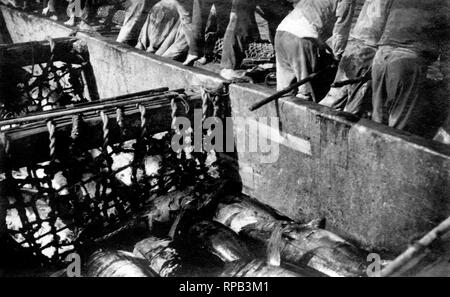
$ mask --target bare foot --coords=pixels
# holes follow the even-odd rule
[[[65,25],[70,26],[75,26],[76,22],[75,17],[73,16],[71,16],[68,21],[64,22]]]
[[[296,97],[300,99],[302,99],[308,101],[312,101],[312,97],[311,94],[307,94],[297,93]]]
[[[202,57],[201,58],[197,60],[197,64],[198,63],[202,65],[205,65],[208,61],[206,57],[204,56]]]
[[[186,59],[183,63],[183,65],[188,66],[192,65],[195,61],[199,59],[199,57],[195,55],[191,55],[189,54]]]
[[[222,69],[220,72],[220,77],[221,75],[224,79],[231,80],[240,79],[244,77],[246,73],[245,71],[239,71],[231,69]]]
[[[86,22],[87,21],[82,20],[79,25],[79,29],[83,31],[95,31],[93,27]]]

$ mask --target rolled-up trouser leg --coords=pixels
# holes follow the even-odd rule
[[[408,126],[415,126],[414,121],[418,119],[411,116],[417,105],[421,90],[426,77],[426,65],[424,59],[414,52],[406,49],[387,47],[381,47],[376,54],[373,65],[372,78],[373,96],[372,100],[373,108],[373,112],[372,119],[377,122],[385,124],[398,129],[404,129]]]
[[[253,20],[256,6],[255,5],[255,0],[233,0],[229,23],[226,30],[223,43],[223,49],[222,53],[221,66],[226,69],[235,69],[239,67],[245,57],[245,52],[252,37],[255,29]]]
[[[117,38],[117,42],[126,43],[130,43],[136,40],[139,36],[141,29],[145,22],[150,9],[157,0],[131,0],[127,8],[125,17],[123,25],[121,29]]]
[[[371,83],[365,83],[355,95],[354,93],[359,83],[352,84],[337,88],[331,88],[327,95],[320,103],[322,105],[345,111],[354,114],[359,115],[363,114],[371,109]],[[334,82],[339,82],[360,77],[366,73],[372,64],[376,51],[377,50],[373,47],[365,45],[361,40],[351,39],[348,43],[339,66]]]

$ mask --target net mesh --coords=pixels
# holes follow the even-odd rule
[[[11,118],[24,115],[33,112],[43,111],[76,103],[87,102],[87,93],[85,81],[83,75],[85,66],[80,64],[74,64],[58,61],[37,64],[21,67],[16,67],[12,66],[8,71],[7,75],[2,75],[3,79],[0,92],[0,119]]]
[[[274,61],[275,59],[275,55],[274,48],[270,42],[259,41],[261,42],[251,42],[248,47],[245,51],[245,59],[255,60]],[[213,52],[215,62],[219,62],[222,56],[223,44],[223,38],[221,38],[216,41]]]
[[[149,124],[147,110],[141,105],[136,107],[140,112],[139,124],[127,122],[126,116],[119,107],[114,123],[110,114],[101,113],[103,125],[103,145],[97,148],[86,148],[82,137],[89,137],[89,132],[83,120],[82,114],[73,115],[71,141],[67,148],[61,148],[58,137],[58,128],[53,120],[47,123],[49,142],[49,161],[14,169],[14,160],[9,159],[0,187],[2,199],[7,199],[8,207],[6,220],[8,232],[21,248],[32,254],[44,264],[63,265],[68,254],[81,250],[87,245],[103,241],[135,224],[149,208],[155,199],[172,192],[189,188],[194,195],[200,197],[206,186],[215,182],[221,175],[218,161],[214,152],[196,152],[191,148],[187,147],[177,150],[172,149],[173,136],[182,132],[171,129],[163,133],[153,134],[149,133]],[[109,140],[109,135],[115,130],[124,135],[126,129],[132,129],[137,138],[113,143]],[[172,98],[172,118],[183,116],[183,101]],[[217,106],[219,102],[215,101],[205,105],[205,114],[216,114],[221,108]],[[70,153],[58,154],[57,149],[64,149]],[[205,95],[205,101],[212,100]]]

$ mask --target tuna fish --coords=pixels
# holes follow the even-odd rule
[[[162,277],[210,276],[217,275],[217,271],[221,269],[223,264],[218,258],[205,255],[201,255],[197,254],[194,258],[186,255],[186,253],[183,253],[183,248],[175,242],[169,239],[162,239],[154,237],[150,237],[141,241],[136,244],[133,253],[135,256],[146,259],[150,267]]]
[[[227,226],[237,233],[239,233],[242,228],[250,224],[263,221],[266,222],[271,222],[286,221],[291,222],[292,220],[266,205],[262,204],[255,200],[242,194],[241,196],[227,196],[218,206],[215,217],[215,220]]]
[[[205,250],[221,259],[224,262],[243,261],[247,261],[253,258],[253,256],[246,245],[234,231],[217,222],[209,221],[202,221],[197,223],[196,223],[189,228],[185,237],[187,242],[193,248],[199,248]]]
[[[299,267],[280,267],[280,250],[282,242],[281,233],[282,235],[282,229],[281,224],[275,224],[272,234],[270,236],[269,243],[267,249],[267,257],[266,261],[257,259],[249,261],[237,261],[226,264],[225,268],[219,276],[224,277],[293,277],[316,276],[323,276],[312,269],[306,269]]]
[[[363,276],[366,270],[366,254],[361,250],[335,234],[326,230],[318,228],[309,224],[302,225],[293,223],[284,226],[282,239],[281,258],[283,262],[290,263],[294,265],[307,265],[329,276]],[[266,223],[262,222],[252,224],[245,227],[241,230],[240,234],[256,240],[266,245],[270,236],[270,232],[273,228],[273,223]]]
[[[266,260],[256,259],[252,255],[234,232],[218,223],[206,221],[201,221],[193,225],[179,237],[173,240],[150,237],[136,244],[134,250],[134,255],[148,260],[149,266],[161,276],[190,276],[253,277],[288,277],[311,276],[323,276],[313,269],[290,266],[280,267],[280,254],[282,229],[281,225],[275,226],[269,241]]]
[[[360,276],[364,275],[366,268],[366,253],[332,232],[322,229],[320,225],[321,221],[314,221],[308,224],[301,224],[288,219],[281,219],[269,212],[270,208],[265,208],[260,206],[249,199],[239,198],[240,201],[229,204],[220,204],[217,210],[215,220],[222,223],[241,235],[250,239],[263,247],[268,245],[271,234],[277,223],[283,227],[282,238],[281,259],[282,263],[289,263],[296,266],[301,266],[306,265],[327,275],[332,276]]]
[[[171,226],[181,212],[185,213],[184,217],[212,217],[218,202],[222,198],[223,194],[229,187],[230,182],[226,180],[205,186],[204,194],[200,197],[196,194],[193,187],[188,188],[183,191],[174,191],[158,197],[151,201],[150,208],[143,216],[146,217],[150,230],[156,224]]]
[[[109,250],[103,251],[99,250],[90,256],[86,264],[86,276],[91,277],[156,277],[157,275],[148,265],[143,259],[135,257],[132,253],[124,251]]]

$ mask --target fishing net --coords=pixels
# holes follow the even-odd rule
[[[83,113],[74,114],[72,118],[72,129],[68,142],[59,130],[57,117],[47,122],[46,127],[48,133],[49,153],[47,161],[29,165],[25,167],[15,168],[15,160],[7,158],[5,174],[0,182],[0,197],[8,201],[7,219],[6,219],[8,232],[21,249],[25,249],[43,264],[61,265],[70,253],[82,251],[84,247],[104,241],[134,225],[155,199],[174,191],[190,188],[195,195],[200,197],[205,188],[219,178],[220,172],[215,153],[203,151],[197,152],[188,147],[177,150],[172,149],[173,136],[182,132],[172,129],[156,134],[150,132],[149,109],[154,103],[149,102],[100,111],[102,143],[100,147],[86,147],[87,139],[91,137],[93,127],[88,126]],[[187,96],[176,94],[169,97],[172,120],[188,114]],[[203,95],[203,113],[216,115],[223,109],[220,105],[217,94],[210,95],[206,89]],[[136,110],[138,117],[136,121],[129,116],[130,108]],[[136,135],[133,139],[125,138],[128,134]],[[5,150],[6,156],[10,156],[7,145]],[[113,140],[112,135],[120,135]]]
[[[2,79],[0,83],[0,119],[11,118],[24,115],[33,112],[38,112],[68,105],[87,101],[89,96],[85,81],[84,70],[88,63],[83,63],[77,64],[59,61],[54,61],[51,57],[50,60],[44,63],[35,63],[21,67],[12,63],[0,70]]]
[[[114,14],[114,15],[112,19],[112,23],[116,25],[122,26],[124,22],[125,18],[125,14],[126,14],[125,10],[117,10]]]
[[[111,15],[114,14],[115,10],[115,5],[101,5],[97,10],[96,18],[107,18]]]
[[[250,43],[245,51],[245,59],[257,61],[275,61],[275,55],[274,48],[270,42],[259,41],[261,42],[254,42]],[[220,61],[222,55],[223,45],[223,38],[216,40],[213,52],[215,62]]]

